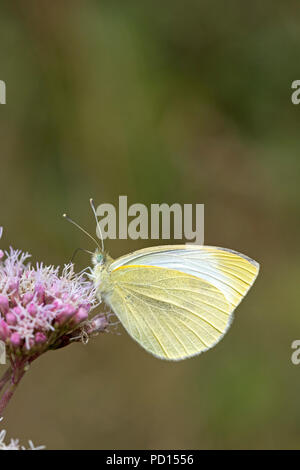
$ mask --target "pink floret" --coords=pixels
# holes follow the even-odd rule
[[[62,334],[65,336],[77,326],[87,320],[90,312],[98,303],[93,285],[85,274],[75,274],[73,264],[65,265],[62,271],[57,267],[40,264],[33,266],[28,262],[29,254],[11,248],[8,252],[4,252],[0,259],[0,340],[5,341],[9,348],[17,348],[25,354],[31,354],[43,346],[46,349],[50,347],[55,347],[55,343]]]

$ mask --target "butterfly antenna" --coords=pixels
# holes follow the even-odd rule
[[[73,263],[74,261],[75,256],[76,256],[79,251],[82,251],[91,255],[95,254],[94,253],[88,250],[81,248],[77,248],[74,252],[73,254],[70,262]]]
[[[99,249],[100,251],[100,246],[99,244],[94,237],[93,237],[84,229],[78,224],[69,217],[68,218],[67,214],[63,214],[63,216],[66,220],[74,225],[84,233],[91,239],[92,239]]]
[[[95,217],[96,222],[99,233],[101,237],[102,253],[104,250],[104,244],[103,237],[100,225],[98,220],[96,211],[93,199],[91,197],[90,202],[90,204]]]

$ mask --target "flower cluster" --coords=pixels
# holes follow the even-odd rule
[[[19,441],[18,439],[11,439],[9,443],[5,444],[4,440],[6,436],[6,431],[1,429],[0,434],[0,450],[26,450],[26,448],[22,446],[20,446]],[[35,447],[32,441],[29,441],[29,449],[27,450],[41,450],[45,449],[45,446],[41,446]],[[0,418],[1,422],[2,418]]]
[[[65,265],[60,275],[60,267],[46,266],[39,264],[33,266],[28,262],[29,254],[11,248],[7,253],[0,250],[0,339],[6,343],[7,352],[9,357],[23,357],[37,355],[50,348],[54,349],[66,345],[80,331],[79,327],[86,323],[88,334],[105,329],[107,322],[101,315],[87,323],[89,313],[98,303],[93,285],[84,273],[75,274],[73,264]]]

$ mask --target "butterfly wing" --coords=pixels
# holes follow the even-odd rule
[[[114,261],[109,267],[111,287],[110,292],[105,295],[105,299],[114,311],[130,335],[148,351],[160,358],[178,360],[193,356],[214,346],[224,335],[230,324],[234,310],[254,282],[259,270],[259,265],[248,257],[232,251],[220,248],[192,245],[177,245],[151,248],[138,251]]]
[[[178,360],[193,356],[214,346],[224,334],[230,323],[230,306],[222,293],[211,284],[194,276],[171,269],[149,266],[136,266],[132,265],[118,268],[111,273],[111,280],[113,287],[105,299],[116,314],[129,334],[144,348],[156,356],[163,359]]]
[[[246,294],[254,282],[259,272],[259,264],[247,256],[229,249],[209,246],[189,245],[171,245],[151,248],[140,250],[115,260],[110,267],[111,271],[121,266],[140,265],[163,267],[180,271],[197,277],[210,283],[222,292],[231,305],[234,310]]]

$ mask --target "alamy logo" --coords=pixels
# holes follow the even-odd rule
[[[4,81],[0,80],[0,104],[6,104],[6,85]]]
[[[291,348],[295,350],[294,351],[291,356],[291,360],[294,365],[299,365],[300,363],[300,340],[294,340],[291,345]]]
[[[156,240],[161,239],[167,240],[173,238],[176,240],[185,240],[189,243],[194,243],[200,245],[204,245],[204,204],[183,204],[175,203],[170,206],[166,203],[158,204],[151,204],[150,212],[145,204],[137,203],[133,204],[128,207],[127,196],[119,196],[119,204],[117,209],[113,204],[107,203],[102,204],[97,207],[96,213],[99,218],[99,223],[103,239],[125,239],[129,238],[134,240],[141,239],[152,239]],[[99,239],[101,237],[98,227],[96,233]]]
[[[4,342],[0,340],[0,366],[2,363],[2,365],[6,364],[6,347]]]
[[[292,89],[295,89],[291,96],[291,100],[294,105],[298,105],[300,102],[300,80],[294,80],[291,85]]]

